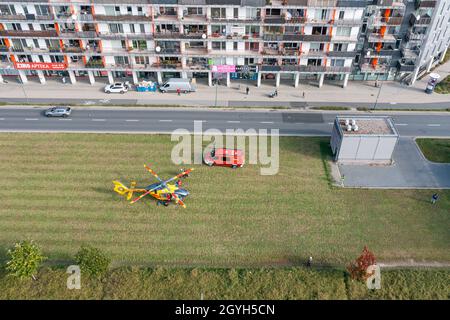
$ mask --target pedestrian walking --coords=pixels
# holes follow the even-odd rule
[[[439,197],[440,196],[436,193],[432,195],[431,203],[434,204],[436,203]]]
[[[307,261],[306,265],[307,267],[311,267],[312,263],[312,257],[310,256]]]
[[[176,88],[178,89],[176,90],[178,95],[179,97],[181,92],[180,88]]]
[[[247,85],[246,90],[246,95],[250,94],[249,93],[249,88]]]
[[[305,97],[305,93],[304,91],[302,96],[303,96],[304,99]]]
[[[62,79],[63,84],[67,83],[66,82],[66,78],[64,76]]]
[[[275,96],[278,96],[278,92],[276,88],[275,92]]]

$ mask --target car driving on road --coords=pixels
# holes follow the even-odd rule
[[[47,109],[45,112],[45,116],[50,117],[61,117],[65,118],[71,115],[71,113],[72,109],[69,107],[54,107]]]
[[[113,83],[115,84],[106,85],[104,89],[105,93],[119,93],[123,94],[128,91],[129,87],[130,86],[126,84],[128,83]]]

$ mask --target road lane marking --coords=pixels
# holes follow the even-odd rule
[[[29,121],[36,121],[40,119],[35,118],[27,118],[24,120]]]
[[[333,125],[335,123],[333,122],[328,122],[328,125]]]
[[[174,120],[166,119],[163,119],[159,120],[159,122],[171,122]]]
[[[240,121],[227,121],[227,123],[240,123]]]
[[[4,118],[0,118],[0,121],[6,120]]]
[[[401,123],[398,123],[394,125],[398,126],[406,126],[409,124]]]
[[[92,119],[92,121],[107,121],[104,119]]]
[[[57,120],[66,121],[72,121],[72,119],[59,119]]]
[[[438,127],[441,125],[439,124],[427,124],[427,126],[434,127]]]
[[[138,122],[141,120],[133,119],[129,119],[124,121],[128,122]]]
[[[259,123],[263,124],[272,124],[275,122],[266,121],[264,121]]]

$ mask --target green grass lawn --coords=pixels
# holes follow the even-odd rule
[[[172,145],[169,136],[142,135],[60,134],[34,134],[6,133],[0,135],[0,231],[0,258],[5,260],[5,251],[18,240],[33,239],[39,243],[51,261],[69,262],[82,244],[89,243],[106,251],[112,258],[115,266],[134,264],[177,266],[217,266],[221,267],[290,266],[303,263],[310,254],[318,264],[343,266],[358,256],[365,244],[371,249],[379,260],[388,261],[408,259],[450,261],[450,214],[450,191],[441,191],[441,200],[433,207],[429,202],[432,191],[408,190],[382,190],[344,189],[331,187],[327,177],[326,162],[329,156],[328,138],[280,138],[280,174],[273,176],[261,176],[257,165],[249,165],[237,170],[225,168],[195,165],[195,170],[183,185],[192,193],[186,200],[187,210],[177,206],[159,207],[150,196],[132,206],[113,191],[112,180],[118,179],[127,184],[134,179],[144,185],[154,181],[142,164],[147,163],[163,178],[174,176],[180,169],[170,161]]]
[[[121,268],[111,271],[102,281],[81,276],[81,290],[70,290],[66,289],[67,275],[64,269],[56,268],[44,268],[38,273],[36,282],[30,279],[20,280],[0,274],[0,299],[170,299],[208,299],[269,299],[273,300],[298,299],[449,299],[450,269],[420,270],[381,270],[381,290],[368,290],[364,283],[349,279],[347,274],[338,270],[294,268],[248,269],[158,268],[154,269],[140,268]]]
[[[426,158],[431,161],[441,163],[450,163],[450,139],[437,139],[419,138],[421,139],[416,139],[416,141],[423,153]]]
[[[448,76],[445,78],[436,85],[434,90],[436,93],[445,94],[449,94],[450,92],[450,76]]]

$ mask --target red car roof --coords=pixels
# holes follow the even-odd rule
[[[215,155],[230,155],[241,156],[242,154],[242,150],[236,149],[231,149],[221,148],[217,148],[219,149],[215,149]]]

